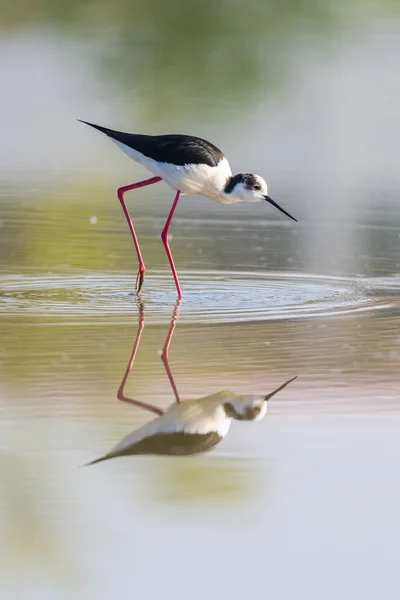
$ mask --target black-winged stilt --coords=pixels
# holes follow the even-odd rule
[[[298,221],[274,201],[268,194],[267,185],[264,179],[257,175],[245,173],[240,173],[233,176],[228,162],[221,150],[206,140],[193,136],[176,134],[156,136],[124,133],[79,120],[107,135],[114,142],[130,157],[153,173],[155,177],[118,188],[117,193],[129,226],[137,253],[139,268],[136,281],[136,291],[140,294],[146,270],[135,231],[123,196],[126,191],[150,185],[163,180],[177,191],[174,201],[161,235],[175,282],[179,298],[183,298],[176,270],[168,242],[168,232],[180,195],[185,194],[199,194],[222,203],[254,202],[267,201],[293,220]]]
[[[135,359],[144,325],[144,307],[139,305],[139,326],[131,356],[117,395],[118,399],[156,414],[156,418],[124,437],[109,453],[87,464],[87,466],[113,458],[132,455],[160,455],[179,456],[190,455],[208,451],[222,440],[228,433],[232,419],[252,421],[259,421],[266,415],[268,400],[297,378],[291,378],[272,392],[266,395],[239,394],[228,391],[223,391],[201,398],[181,401],[168,363],[168,352],[177,319],[179,315],[179,302],[175,309],[166,341],[163,350],[162,359],[177,402],[168,407],[165,411],[155,405],[136,400],[125,395],[124,389]]]

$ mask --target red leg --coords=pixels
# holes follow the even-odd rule
[[[129,362],[123,378],[117,393],[117,398],[122,401],[129,403],[154,413],[160,416],[164,414],[164,411],[158,407],[150,404],[139,401],[124,395],[124,388],[132,368],[140,342],[141,335],[144,327],[145,318],[143,305],[139,303],[139,327],[137,333],[135,342]]]
[[[163,179],[160,177],[152,177],[152,178],[133,184],[121,187],[117,190],[117,194],[128,223],[136,250],[139,263],[139,268],[136,281],[136,290],[139,295],[144,281],[144,276],[146,271],[136,234],[127,208],[123,196],[126,191],[135,189],[156,183]]]
[[[169,366],[168,357],[169,348],[173,335],[174,331],[179,315],[179,309],[181,302],[179,299],[174,310],[170,328],[166,339],[161,357],[163,363],[170,383],[174,393],[175,397],[177,403],[180,403],[180,400],[176,385],[171,371]]]
[[[168,233],[169,227],[171,222],[179,199],[181,192],[178,190],[168,217],[163,230],[161,236],[170,265],[175,282],[179,300],[182,298],[182,294],[177,274],[171,252],[169,247],[168,238]]]

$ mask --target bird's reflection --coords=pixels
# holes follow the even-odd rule
[[[130,359],[117,394],[118,399],[158,415],[148,423],[124,437],[109,453],[89,463],[90,465],[113,458],[132,455],[158,455],[181,456],[201,453],[209,450],[221,441],[228,433],[232,419],[252,421],[260,421],[267,413],[267,401],[283,389],[297,377],[292,378],[267,395],[239,394],[229,391],[221,391],[208,396],[181,402],[174,379],[169,366],[168,353],[177,320],[179,316],[180,302],[177,301],[161,357],[169,380],[175,396],[176,402],[164,410],[157,406],[128,397],[124,394],[124,389],[135,360],[145,322],[144,304],[139,303],[139,326]]]

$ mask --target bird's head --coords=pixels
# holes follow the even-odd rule
[[[280,386],[272,392],[266,395],[246,395],[232,394],[232,397],[226,399],[223,406],[226,414],[229,417],[238,420],[244,420],[259,421],[264,417],[267,411],[267,403],[270,398],[283,389],[290,383],[296,379],[295,376]]]
[[[224,407],[226,415],[237,420],[246,420],[257,421],[262,419],[265,415],[267,411],[267,404],[265,401],[263,396],[253,395],[236,395],[224,403]]]
[[[268,195],[268,190],[266,181],[258,175],[246,173],[240,173],[229,178],[224,189],[224,193],[227,199],[231,202],[258,202],[267,201],[287,216],[297,222],[297,220],[281,207]]]

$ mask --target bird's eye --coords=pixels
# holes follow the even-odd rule
[[[258,191],[262,190],[261,189],[261,185],[259,184],[254,184],[253,186],[253,190]]]

